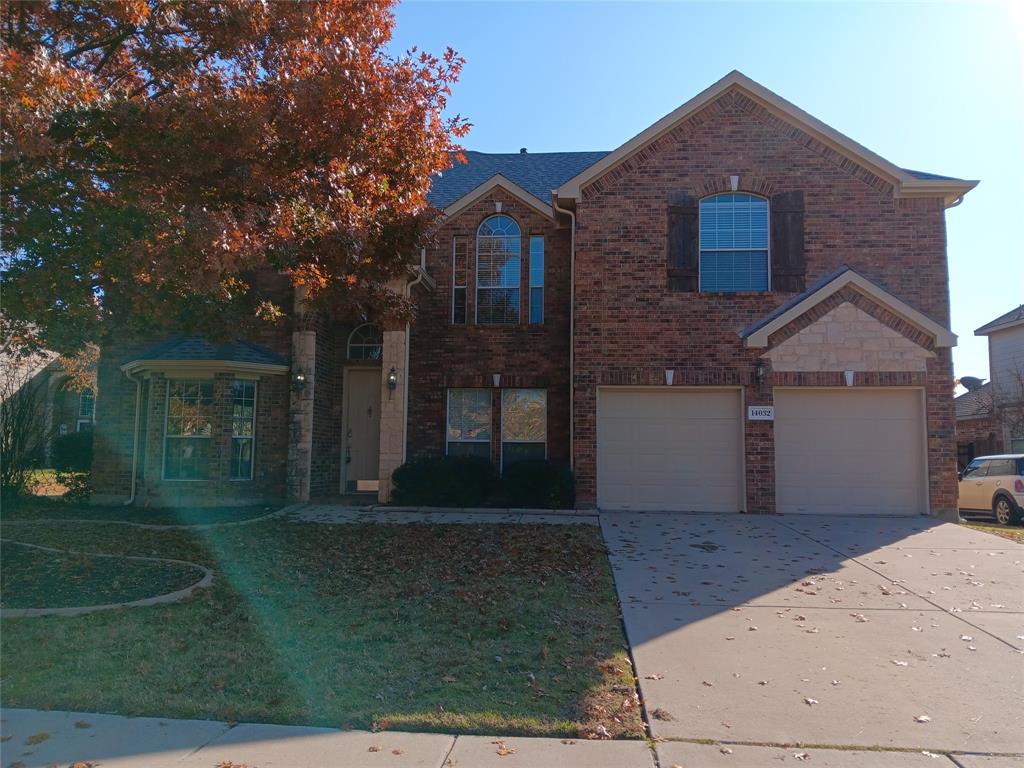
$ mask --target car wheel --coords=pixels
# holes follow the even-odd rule
[[[1002,525],[1009,525],[1018,521],[1019,517],[1019,513],[1014,502],[1004,495],[1000,495],[993,501],[993,511],[997,522]]]

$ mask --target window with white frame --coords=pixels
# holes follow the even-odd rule
[[[168,379],[164,448],[164,478],[170,480],[206,480],[209,476],[209,458],[212,433],[213,379],[196,380]]]
[[[768,200],[746,193],[727,193],[705,198],[699,202],[700,292],[769,291],[769,247]]]
[[[477,234],[476,297],[476,321],[480,324],[514,324],[520,321],[521,240],[521,233],[518,224],[508,216],[496,215],[490,217],[480,224]]]
[[[79,402],[79,412],[76,424],[76,431],[87,431],[92,429],[95,415],[95,395],[91,387],[81,390]]]
[[[232,480],[251,480],[253,476],[255,444],[255,414],[257,391],[257,381],[237,379],[232,382],[232,432],[229,477]]]
[[[546,391],[542,389],[504,389],[502,393],[501,443],[502,449],[502,468],[507,467],[513,463],[526,459],[545,459],[547,451],[547,404]]]
[[[348,340],[347,353],[348,358],[352,360],[380,360],[382,356],[382,334],[380,329],[375,325],[367,323],[356,327],[351,333]]]
[[[544,237],[539,235],[531,235],[529,242],[529,324],[543,324],[544,318]]]
[[[454,236],[453,241],[452,284],[452,305],[451,320],[452,324],[465,324],[467,320],[467,294],[469,249],[468,238],[464,236]]]
[[[491,389],[448,389],[446,436],[446,454],[452,456],[476,456],[490,459],[491,426],[492,417],[491,406]]]

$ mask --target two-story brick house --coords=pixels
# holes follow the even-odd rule
[[[545,456],[574,466],[578,505],[615,509],[954,515],[956,476],[944,215],[977,183],[901,169],[847,138],[735,71],[612,152],[475,154],[434,180],[430,199],[444,214],[435,238],[404,286],[416,300],[417,318],[411,325],[334,322],[297,313],[289,326],[257,340],[219,347],[178,337],[160,346],[120,345],[105,351],[98,385],[105,418],[97,429],[96,490],[109,499],[137,496],[155,503],[198,497],[229,502],[275,493],[299,499],[362,490],[389,497],[391,472],[412,455],[448,453],[489,456],[500,468],[522,457]]]

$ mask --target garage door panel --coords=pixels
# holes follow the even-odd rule
[[[598,399],[598,500],[600,507],[608,509],[720,511],[738,511],[740,507],[740,398],[737,390],[645,390],[601,388]]]
[[[919,514],[926,511],[926,502],[921,395],[917,389],[777,389],[774,396],[777,511],[785,513],[849,514]]]

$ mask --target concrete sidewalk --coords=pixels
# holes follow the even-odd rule
[[[1018,758],[939,754],[699,744],[667,741],[656,744],[656,756],[645,742],[450,735],[395,732],[340,731],[335,729],[156,718],[136,718],[86,713],[9,709],[2,712],[2,765],[23,768],[82,767],[94,768],[352,768],[758,768],[779,763],[808,761],[819,768],[867,768],[875,766],[902,768],[1009,768],[1023,764]]]

